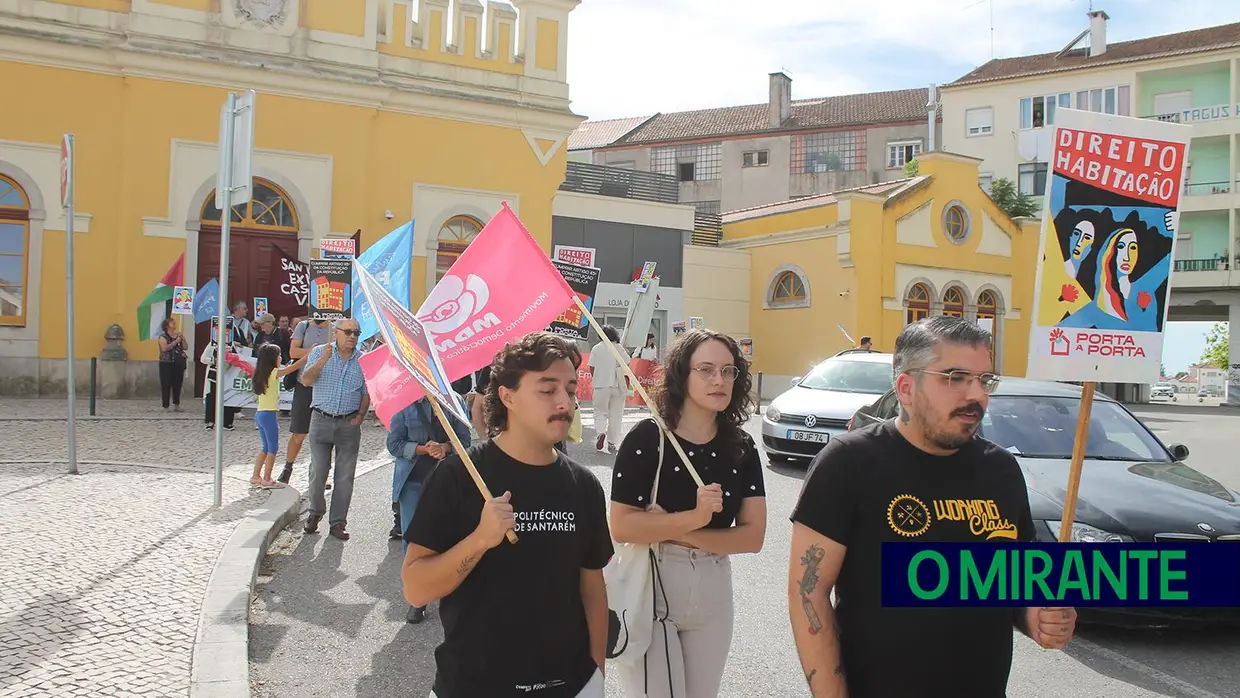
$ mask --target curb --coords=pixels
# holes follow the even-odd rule
[[[270,544],[281,530],[300,515],[301,494],[291,486],[272,490],[263,510],[245,519],[238,525],[225,545],[211,575],[200,612],[192,659],[189,698],[249,698],[251,694],[249,677],[248,636],[250,601],[258,571]]]

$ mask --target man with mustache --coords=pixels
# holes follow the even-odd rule
[[[457,454],[440,461],[423,484],[421,497],[403,536],[408,545],[402,573],[405,598],[417,608],[438,600],[445,640],[435,651],[437,673],[431,695],[436,698],[509,697],[545,698],[602,697],[609,610],[602,571],[613,553],[603,489],[595,476],[554,447],[567,438],[576,405],[577,373],[582,357],[574,342],[546,332],[537,332],[505,347],[494,358],[485,394],[485,438],[468,449],[469,456],[495,498],[485,502]],[[510,530],[520,538],[515,545],[504,538]]]
[[[907,326],[896,341],[893,365],[900,417],[834,439],[814,460],[791,518],[793,525],[789,571],[789,613],[799,654],[813,697],[958,696],[985,698],[1005,697],[1012,659],[1014,627],[1046,648],[1062,649],[1072,637],[1077,613],[1072,608],[883,608],[880,544],[894,541],[965,542],[1032,540],[1035,536],[1023,475],[1013,454],[975,435],[999,378],[990,371],[990,333],[959,318],[931,317]],[[909,651],[891,652],[896,638],[906,638]],[[833,587],[838,602],[830,603]]]

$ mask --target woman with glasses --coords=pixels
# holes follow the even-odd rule
[[[667,350],[662,375],[652,394],[653,408],[663,417],[673,436],[665,436],[652,419],[639,424],[625,437],[615,460],[611,493],[611,528],[615,541],[655,545],[655,626],[645,660],[617,667],[626,695],[656,698],[713,698],[719,694],[733,631],[734,609],[730,555],[760,552],[765,537],[766,511],[763,469],[756,445],[743,428],[753,410],[749,365],[732,337],[697,328],[684,334]],[[667,438],[675,438],[706,485],[698,487]],[[658,482],[656,501],[651,500],[657,472]]]

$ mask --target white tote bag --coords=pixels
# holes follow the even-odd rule
[[[609,611],[607,658],[621,665],[627,665],[642,661],[650,645],[655,617],[654,595],[657,563],[654,546],[647,544],[616,543],[614,555],[604,569]],[[660,430],[658,462],[650,499],[651,504],[657,502],[659,482],[664,456],[664,436]]]

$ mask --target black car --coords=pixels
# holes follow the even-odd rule
[[[1179,444],[1165,445],[1123,405],[1103,394],[1095,396],[1072,536],[1074,542],[1240,541],[1240,494],[1185,464],[1189,448]],[[1054,541],[1058,539],[1082,388],[1062,383],[1005,378],[993,394],[978,435],[1012,452],[1022,466],[1039,540]],[[1240,608],[1110,608],[1081,610],[1082,620],[1122,625],[1153,626],[1188,623],[1240,625]],[[894,390],[856,413],[848,425],[851,431],[896,417],[899,403]]]

